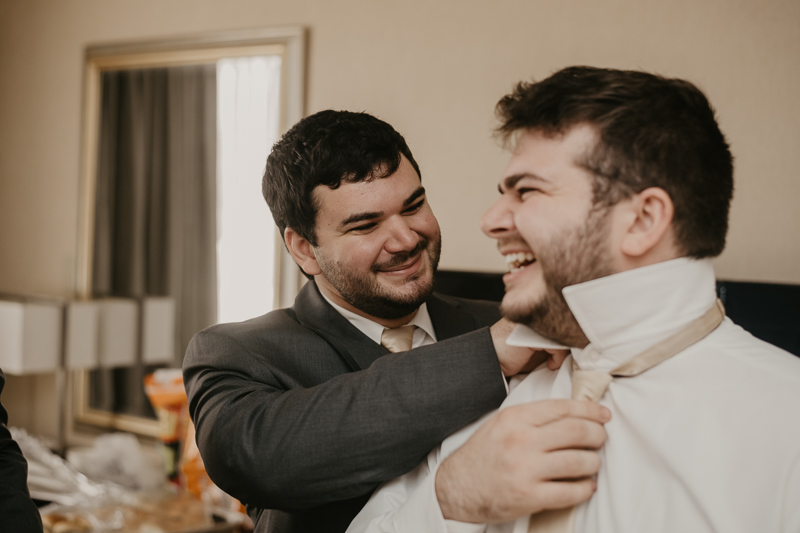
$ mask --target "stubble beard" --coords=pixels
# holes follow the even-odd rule
[[[525,324],[538,333],[568,346],[581,347],[588,345],[588,340],[567,304],[562,292],[565,287],[603,277],[613,273],[610,256],[606,247],[610,230],[610,210],[596,205],[588,214],[582,226],[565,231],[550,240],[548,244],[536,248],[536,259],[540,266],[545,284],[545,293],[538,299],[519,306],[501,305],[501,311],[506,318],[518,323]]]
[[[383,319],[396,319],[408,316],[418,309],[433,293],[434,275],[437,269],[441,251],[441,236],[439,232],[433,240],[421,237],[416,247],[409,252],[395,254],[389,261],[371,266],[372,275],[364,276],[347,267],[346,263],[338,262],[328,262],[321,254],[317,259],[323,275],[345,301],[356,308],[372,316]],[[401,265],[427,250],[428,268],[423,272],[419,271],[407,278],[405,286],[392,290],[380,284],[376,276],[379,270]],[[416,283],[425,275],[429,276],[426,280]],[[425,260],[424,254],[421,260]]]

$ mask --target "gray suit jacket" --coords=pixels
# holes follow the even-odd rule
[[[197,442],[209,475],[219,487],[246,504],[259,532],[342,532],[380,483],[410,471],[449,434],[501,404],[506,394],[488,328],[500,317],[496,304],[434,295],[426,302],[439,343],[393,355],[360,332],[325,301],[312,281],[302,289],[292,308],[275,311],[245,322],[212,326],[192,338],[183,366],[191,417],[197,428]]]

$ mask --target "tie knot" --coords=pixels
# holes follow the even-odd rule
[[[385,328],[381,336],[381,345],[391,352],[394,353],[407,351],[411,349],[414,331],[416,326],[411,325],[409,326],[403,326],[396,328]]]
[[[597,402],[601,399],[613,378],[608,372],[574,369],[572,379],[572,399]]]

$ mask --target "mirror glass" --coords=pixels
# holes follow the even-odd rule
[[[102,300],[103,309],[134,303],[139,320],[131,361],[101,353],[101,367],[75,376],[75,422],[154,435],[158,432],[154,413],[142,390],[144,376],[160,367],[180,367],[189,338],[203,327],[222,321],[237,321],[260,315],[293,297],[298,283],[296,269],[282,267],[288,261],[260,192],[260,179],[269,150],[284,129],[301,117],[303,30],[292,28],[155,42],[94,47],[87,49],[84,154],[82,253],[79,284],[81,297]],[[172,313],[160,320],[170,324],[174,340],[166,353],[154,359],[147,351],[147,324],[152,324],[153,302],[167,302]]]

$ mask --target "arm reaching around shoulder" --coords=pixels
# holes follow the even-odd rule
[[[379,484],[410,471],[447,435],[500,405],[506,394],[487,328],[407,352],[381,356],[365,370],[351,372],[343,358],[328,354],[332,350],[324,340],[308,333],[281,312],[252,322],[212,327],[194,336],[183,365],[191,415],[197,429],[197,443],[211,478],[223,490],[251,506],[294,511],[366,496]]]
[[[596,450],[603,445],[606,435],[602,425],[610,419],[610,411],[597,404],[567,400],[546,400],[506,408],[495,415],[476,431],[468,441],[441,464],[436,474],[435,491],[444,518],[462,522],[483,523],[505,522],[544,510],[568,507],[587,500],[596,488],[596,482],[591,477],[599,471],[600,460]]]

